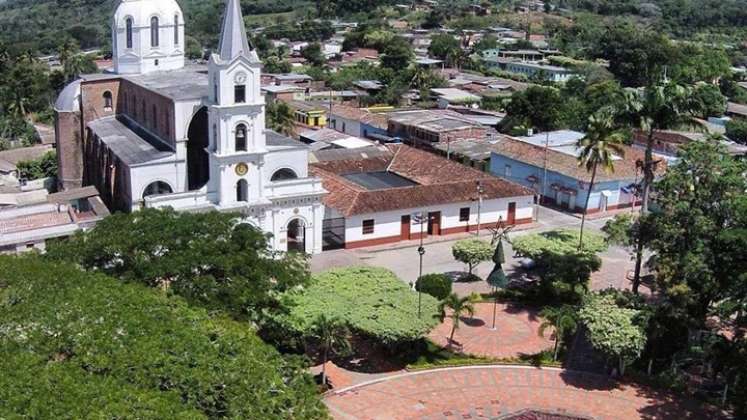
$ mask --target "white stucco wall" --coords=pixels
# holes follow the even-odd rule
[[[401,216],[410,215],[422,212],[427,213],[441,211],[441,229],[464,227],[468,222],[459,222],[459,213],[461,208],[470,207],[469,225],[477,225],[477,202],[463,202],[425,208],[414,208],[385,212],[357,215],[346,218],[346,226],[345,239],[346,243],[393,237],[399,236],[401,228]],[[534,211],[533,196],[484,200],[481,206],[480,217],[480,224],[484,228],[494,225],[501,217],[507,221],[508,205],[511,201],[516,203],[516,220],[531,219]],[[370,234],[363,234],[362,230],[363,220],[374,219],[375,223],[374,232]],[[420,232],[420,225],[411,223],[410,230],[411,234],[416,234]],[[427,224],[423,226],[423,231],[427,232]]]

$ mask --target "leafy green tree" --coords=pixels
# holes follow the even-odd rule
[[[452,55],[455,50],[462,50],[458,40],[453,35],[445,33],[441,33],[433,36],[429,45],[428,50],[429,55],[433,56],[442,60],[446,59]]]
[[[710,84],[698,84],[692,91],[691,95],[692,105],[692,112],[699,117],[705,119],[712,116],[719,116],[723,115],[727,107],[727,99],[721,94],[720,90],[717,86]]]
[[[184,37],[186,41],[185,53],[186,57],[193,60],[203,58],[204,55],[202,46],[199,41],[195,38],[188,35]]]
[[[0,417],[69,418],[186,418],[199,419],[232,418],[271,418],[275,419],[324,418],[328,416],[311,377],[298,358],[284,358],[276,350],[259,339],[249,324],[228,319],[188,305],[184,299],[136,284],[123,282],[100,273],[88,273],[71,264],[52,263],[37,256],[22,257],[0,257],[0,316],[3,321],[3,332],[0,336]]]
[[[287,335],[292,334],[308,335],[315,320],[322,314],[331,318],[344,319],[349,327],[354,333],[369,337],[387,346],[396,346],[400,344],[410,344],[426,335],[436,325],[437,303],[436,299],[426,294],[421,296],[421,309],[422,317],[418,317],[418,295],[406,284],[391,272],[382,268],[360,267],[350,267],[328,271],[314,276],[311,285],[305,288],[290,290],[283,295],[281,307],[286,311],[277,315],[278,329]]]
[[[326,60],[322,52],[321,45],[317,42],[315,42],[310,44],[306,47],[301,50],[302,57],[306,59],[312,66],[323,66]]]
[[[732,300],[736,296],[744,296],[743,288],[747,268],[742,249],[747,228],[747,181],[744,176],[747,171],[747,163],[731,157],[721,145],[714,141],[691,142],[682,148],[678,160],[656,184],[658,211],[651,213],[650,234],[652,238],[650,247],[655,257],[649,263],[655,271],[657,287],[674,316],[690,328],[702,328],[710,315],[726,307],[718,305]],[[730,305],[736,309],[739,305]]]
[[[747,144],[747,120],[739,119],[733,119],[733,120],[726,122],[726,136],[730,139],[741,144]]]
[[[591,294],[585,301],[579,311],[579,317],[588,332],[588,338],[594,348],[607,356],[616,358],[618,362],[618,374],[623,375],[627,365],[639,357],[646,343],[646,339],[641,322],[640,311],[618,307],[611,295],[601,295]]]
[[[428,294],[439,300],[445,299],[452,292],[452,283],[448,276],[441,274],[427,274],[418,278],[415,284],[416,291]]]
[[[292,68],[290,62],[272,54],[263,60],[263,71],[270,73],[287,73],[291,72]]]
[[[501,126],[505,129],[509,129],[515,126],[533,127],[541,131],[551,131],[558,128],[561,121],[561,110],[564,105],[564,101],[557,89],[549,87],[535,86],[531,86],[527,90],[514,93],[505,108],[507,116]]]
[[[618,128],[614,119],[614,110],[610,108],[603,108],[590,117],[588,128],[584,137],[579,140],[577,145],[580,151],[578,158],[580,166],[585,166],[586,170],[591,172],[591,177],[583,211],[579,239],[579,250],[583,250],[583,237],[586,215],[598,168],[601,164],[603,170],[607,172],[614,172],[613,158],[615,154],[619,155],[624,153],[622,146],[625,136]]]
[[[414,56],[411,45],[403,38],[398,36],[393,38],[387,46],[382,51],[383,55],[380,57],[381,65],[386,68],[398,71],[408,68]]]
[[[496,37],[489,34],[482,37],[474,46],[474,50],[479,53],[484,51],[498,48],[498,42]]]
[[[448,341],[450,347],[453,343],[453,338],[456,331],[459,327],[461,318],[465,313],[471,317],[474,316],[475,310],[475,304],[479,299],[479,295],[474,294],[474,293],[468,296],[460,297],[455,293],[452,293],[439,303],[438,308],[438,318],[442,323],[448,316],[452,323],[452,327]]]
[[[57,174],[57,169],[58,167],[56,153],[53,151],[49,151],[39,158],[35,160],[18,162],[17,166],[20,176],[29,180],[33,180],[50,177],[55,177]]]
[[[613,219],[606,222],[602,230],[605,233],[608,243],[615,244],[629,249],[634,260],[637,258],[638,252],[642,252],[647,247],[651,240],[651,230],[648,225],[650,218],[648,215],[639,215],[636,217],[628,213],[616,215]],[[637,296],[641,282],[641,271],[636,271],[633,278],[631,291]],[[641,270],[640,265],[636,269]]]
[[[266,123],[267,127],[279,133],[291,136],[295,133],[295,121],[294,112],[287,103],[281,101],[277,101],[266,106]]]
[[[316,319],[312,325],[311,334],[322,354],[322,364],[321,377],[323,386],[327,385],[326,367],[329,356],[334,354],[343,355],[348,354],[351,350],[351,346],[349,338],[350,332],[344,322],[334,318],[330,318],[321,313]]]
[[[452,256],[458,261],[468,265],[468,275],[471,277],[476,266],[482,262],[490,260],[493,254],[494,249],[490,243],[488,242],[477,239],[465,239],[456,242],[452,248]]]
[[[692,43],[685,43],[678,46],[678,59],[670,71],[670,77],[677,82],[685,84],[694,84],[698,82],[705,82],[709,84],[717,83],[721,78],[730,75],[732,65],[728,55],[723,49],[711,46],[703,46]]]
[[[224,310],[238,317],[250,317],[260,321],[264,314],[278,307],[278,293],[309,283],[306,261],[297,254],[278,254],[268,251],[268,243],[265,234],[253,226],[239,222],[238,215],[218,212],[191,213],[168,210],[145,209],[131,214],[115,214],[102,220],[91,230],[78,233],[69,240],[56,243],[48,249],[47,258],[71,261],[88,270],[102,272],[129,282],[138,282],[154,287],[161,287],[207,308]]]
[[[575,307],[568,305],[563,305],[558,307],[549,307],[544,309],[540,314],[543,320],[539,327],[538,332],[539,336],[544,337],[546,331],[550,328],[554,329],[555,336],[555,340],[553,352],[553,360],[557,361],[560,347],[563,339],[568,335],[575,333],[578,323],[578,313]]]

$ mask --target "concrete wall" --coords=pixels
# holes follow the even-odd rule
[[[345,239],[347,248],[353,248],[401,241],[401,217],[405,215],[411,215],[410,240],[419,238],[421,226],[412,222],[412,215],[421,212],[427,213],[441,211],[441,235],[454,233],[471,231],[477,229],[477,219],[478,215],[476,202],[465,202],[445,204],[426,208],[414,208],[369,214],[355,215],[346,218],[346,224]],[[502,198],[503,199],[484,200],[481,206],[480,217],[480,225],[482,230],[495,225],[499,218],[506,222],[509,202],[516,203],[516,224],[528,223],[532,222],[534,209],[533,202],[533,196]],[[374,232],[370,234],[363,234],[363,220],[374,219]],[[459,221],[460,208],[470,207],[469,222]],[[423,231],[427,233],[427,224],[423,224]]]

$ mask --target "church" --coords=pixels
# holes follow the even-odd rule
[[[111,20],[113,63],[112,72],[83,76],[64,88],[55,104],[55,127],[59,166],[59,186],[62,190],[90,185],[97,187],[103,200],[112,211],[135,211],[139,209],[169,207],[182,211],[205,211],[214,210],[240,213],[244,220],[272,234],[271,246],[277,251],[322,252],[323,198],[325,194],[321,179],[308,175],[308,146],[265,128],[265,102],[260,90],[261,61],[248,41],[238,0],[227,0],[218,50],[211,55],[207,66],[185,63],[184,14],[175,0],[121,0]]]

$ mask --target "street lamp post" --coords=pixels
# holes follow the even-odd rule
[[[424,232],[423,227],[424,216],[422,211],[418,218],[420,226],[420,244],[417,250],[419,255],[419,271],[418,280],[422,277],[423,267],[423,258],[425,253],[425,249],[423,245],[423,236]],[[420,288],[416,287],[418,294],[418,318],[421,318],[421,293]]]

